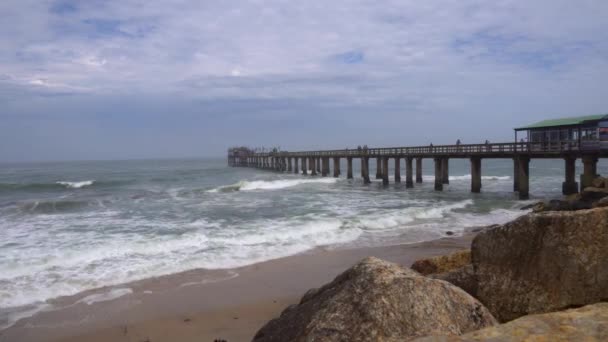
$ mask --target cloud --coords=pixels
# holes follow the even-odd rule
[[[311,109],[323,114],[321,122],[336,124],[331,118],[346,119],[354,136],[379,123],[391,123],[391,132],[376,143],[405,143],[402,128],[415,125],[418,131],[430,127],[424,117],[445,126],[437,134],[451,141],[456,134],[451,131],[464,120],[474,121],[482,131],[497,135],[506,128],[549,116],[588,114],[608,108],[603,91],[608,72],[608,2],[590,1],[543,0],[528,2],[509,0],[491,2],[475,0],[451,1],[312,1],[299,2],[243,0],[229,2],[213,1],[143,1],[5,0],[0,3],[0,104],[10,103],[0,115],[31,115],[44,106],[37,101],[52,101],[48,108],[58,105],[52,97],[61,96],[61,114],[53,113],[59,121],[66,112],[83,113],[90,106],[99,106],[100,99],[142,111],[141,102],[152,101],[168,113],[197,112],[204,116],[239,111],[260,117],[285,115],[290,121],[299,116],[310,116]],[[161,98],[174,105],[181,103],[192,105],[174,111],[152,100]],[[295,121],[276,122],[277,130],[290,131]],[[130,111],[102,106],[109,113],[134,114]],[[488,118],[496,118],[503,126],[496,129]],[[345,134],[335,139],[341,141],[350,139]],[[419,136],[407,136],[415,144]],[[157,112],[156,108],[145,108],[148,113]]]

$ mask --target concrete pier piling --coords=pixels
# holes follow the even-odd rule
[[[377,158],[376,159],[376,179],[381,179],[382,177],[382,161],[380,157],[379,157]]]
[[[294,168],[293,170],[295,174],[298,174],[299,170],[299,167],[298,162],[299,158],[295,157],[297,158],[294,158]]]
[[[333,176],[334,178],[338,178],[340,174],[340,159],[336,157],[334,157],[333,160]]]
[[[316,158],[310,158],[310,160],[311,166],[310,164],[311,174],[312,176],[316,176],[317,174],[317,170],[316,166],[317,162]]]
[[[597,175],[597,166],[598,158],[594,156],[585,156],[582,158],[583,164],[583,173],[580,177],[581,186],[581,190],[585,189],[584,188],[592,186],[592,182]]]
[[[513,190],[514,192],[518,192],[519,190],[519,159],[520,158],[516,157],[514,158],[513,159],[513,164],[514,168],[513,175]]]
[[[481,182],[481,158],[477,157],[474,157],[470,159],[471,165],[471,192],[475,193],[479,193],[481,190],[482,183]]]
[[[387,157],[383,158],[382,159],[382,182],[384,186],[387,186],[389,183],[389,167],[388,169],[389,162],[389,158]]]
[[[422,159],[423,158],[420,157],[416,158],[416,183],[421,183],[423,182],[422,173]]]
[[[347,157],[347,179],[353,179],[353,164],[352,162],[353,158],[351,157]]]
[[[292,158],[290,157],[291,158],[287,158],[288,163],[287,166],[287,171],[290,172],[292,171]]]
[[[442,161],[442,183],[445,184],[449,184],[449,159],[447,158],[443,158]]]
[[[307,175],[308,166],[307,165],[307,159],[309,158],[303,157],[302,157],[301,161],[301,165],[302,173],[303,175]]]
[[[576,157],[568,157],[564,159],[565,163],[565,180],[562,184],[562,194],[567,195],[573,194],[578,192],[578,184],[575,179],[576,177],[575,173],[576,171]]]
[[[365,184],[369,184],[371,183],[369,175],[369,158],[367,157],[362,157],[361,160],[361,172],[364,185]]]
[[[400,183],[401,181],[400,161],[400,159],[399,157],[395,157],[394,160],[394,179],[395,183]]]
[[[520,156],[518,161],[519,167],[518,183],[519,199],[526,200],[524,199],[529,199],[529,168],[530,158],[526,156]]]
[[[439,158],[434,158],[434,172],[435,170],[434,189],[436,191],[442,191],[443,189],[443,185],[442,176],[443,178],[442,170],[443,162],[443,158],[437,157]]]
[[[413,158],[409,157],[407,157],[406,159],[405,157],[406,163],[406,188],[413,188],[413,162]]]
[[[321,165],[322,165],[321,158],[317,158],[316,161],[316,163],[317,173],[321,173],[322,172]]]

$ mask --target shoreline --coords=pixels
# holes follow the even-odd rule
[[[408,267],[417,259],[450,253],[454,251],[469,248],[475,232],[466,232],[460,236],[446,237],[425,242],[377,247],[362,247],[350,249],[335,249],[317,248],[303,253],[232,269],[222,270],[197,269],[89,291],[51,301],[57,309],[39,312],[30,317],[19,320],[12,326],[0,332],[0,341],[108,341],[162,341],[170,339],[174,341],[196,341],[222,338],[231,341],[250,340],[258,329],[267,321],[279,315],[284,308],[299,301],[306,291],[324,284],[364,257],[375,256]]]

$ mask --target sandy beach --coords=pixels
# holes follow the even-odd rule
[[[31,317],[20,320],[16,324],[0,333],[0,341],[212,341],[217,338],[229,341],[249,341],[265,322],[279,315],[282,310],[289,305],[297,302],[308,289],[321,286],[365,256],[374,256],[406,266],[420,258],[444,254],[469,247],[474,234],[469,233],[459,237],[448,237],[433,241],[413,244],[342,250],[328,250],[321,248],[302,254],[229,270],[196,270],[115,286],[110,289],[98,289],[73,296],[60,298],[52,302],[53,309],[40,312]],[[108,293],[119,293],[119,298],[103,300]]]

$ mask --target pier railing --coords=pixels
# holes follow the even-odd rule
[[[371,157],[384,156],[431,156],[435,155],[439,156],[448,155],[452,156],[489,155],[540,154],[558,154],[573,151],[580,151],[579,141],[559,141],[557,142],[546,142],[542,143],[528,142],[495,143],[473,144],[439,145],[433,145],[405,147],[366,148],[329,150],[317,151],[301,151],[293,152],[287,151],[256,153],[257,156],[292,157],[358,157],[367,156]]]

